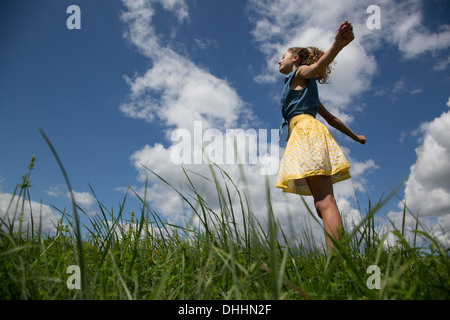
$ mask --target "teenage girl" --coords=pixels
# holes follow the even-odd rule
[[[331,69],[330,64],[341,50],[354,39],[352,24],[346,21],[340,25],[331,48],[325,53],[314,47],[288,49],[279,63],[279,71],[283,74],[287,75],[282,92],[281,107],[284,123],[289,125],[288,141],[280,165],[276,186],[286,192],[313,196],[316,210],[318,215],[323,221],[327,251],[331,253],[332,243],[330,236],[337,240],[343,230],[341,219],[333,193],[333,184],[350,178],[349,170],[350,166],[337,143],[327,128],[319,121],[314,118],[318,112],[330,125],[361,144],[365,144],[366,140],[365,136],[355,134],[340,120],[329,112],[320,102],[316,80],[320,83],[326,83]]]

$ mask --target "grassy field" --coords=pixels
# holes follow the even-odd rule
[[[335,244],[334,254],[328,256],[306,232],[294,240],[287,237],[276,221],[271,208],[269,188],[267,195],[268,212],[265,225],[256,220],[242,190],[238,190],[227,174],[211,165],[211,176],[208,180],[216,185],[220,209],[215,211],[205,201],[190,180],[190,173],[186,172],[186,180],[190,187],[188,192],[177,190],[181,198],[191,211],[193,221],[198,221],[196,225],[177,226],[165,223],[144,196],[129,188],[128,194],[137,196],[140,204],[140,212],[124,212],[127,195],[115,211],[109,210],[98,200],[97,217],[86,214],[72,202],[73,207],[68,212],[60,210],[61,218],[55,234],[45,234],[37,223],[20,232],[12,227],[20,219],[30,198],[30,174],[33,168],[33,160],[22,180],[15,190],[7,214],[0,218],[0,299],[176,299],[197,300],[236,299],[312,300],[339,299],[450,299],[450,260],[447,252],[434,238],[420,228],[419,222],[414,232],[414,242],[406,241],[403,227],[384,234],[378,234],[374,216],[384,203],[371,206],[360,224],[340,242]],[[398,239],[396,245],[389,245],[385,240],[390,233]],[[232,191],[240,195],[238,205],[230,200]],[[90,222],[81,224],[81,215]],[[371,266],[379,267],[375,271],[367,270]],[[162,176],[159,183],[166,183]]]

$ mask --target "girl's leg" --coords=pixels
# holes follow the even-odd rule
[[[332,246],[331,237],[336,240],[338,239],[343,230],[341,218],[334,196],[333,187],[331,177],[327,176],[313,176],[307,178],[307,182],[313,196],[316,210],[324,225],[325,237],[327,248],[327,252],[331,254]]]

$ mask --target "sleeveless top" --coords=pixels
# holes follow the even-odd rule
[[[305,113],[310,114],[315,117],[318,112],[319,104],[319,97],[317,85],[316,80],[313,78],[308,80],[307,84],[304,89],[298,90],[294,90],[290,88],[291,81],[295,74],[298,69],[290,73],[285,80],[285,84],[282,90],[281,104],[281,108],[282,114],[284,120],[289,121],[293,117],[299,114],[303,114]]]
[[[302,90],[294,90],[290,88],[291,81],[298,69],[298,68],[289,74],[285,79],[285,84],[282,90],[281,101],[281,110],[283,118],[283,122],[280,129],[280,140],[283,133],[283,127],[287,126],[289,120],[295,116],[301,114],[311,114],[314,118],[317,115],[319,106],[319,97],[317,85],[315,78],[309,79],[307,84]]]

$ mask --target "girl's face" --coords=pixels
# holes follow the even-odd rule
[[[289,51],[287,51],[283,56],[281,60],[278,62],[279,66],[279,72],[286,75],[293,71],[294,69],[294,62],[299,59],[297,55],[293,56],[293,54]]]

